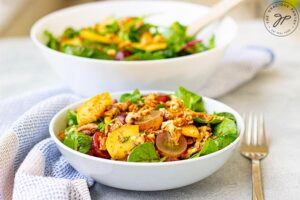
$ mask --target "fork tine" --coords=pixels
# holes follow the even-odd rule
[[[256,114],[254,114],[253,116],[253,120],[252,124],[253,123],[252,127],[253,127],[252,137],[252,141],[251,141],[253,145],[258,145],[258,118]]]
[[[244,112],[242,115],[243,121],[245,125],[245,126],[242,139],[242,144],[246,144],[246,134],[247,128],[246,119],[246,115]]]
[[[243,117],[244,122],[245,126],[244,134],[242,140],[242,144],[248,144],[248,140],[247,142],[248,136],[248,128],[247,117],[248,119],[247,114],[243,113],[242,117]]]
[[[259,119],[259,129],[258,127],[259,131],[258,129],[259,132],[258,132],[260,136],[261,140],[260,141],[260,145],[265,146],[267,141],[266,140],[266,136],[264,124],[264,119],[262,114],[260,114]]]
[[[247,136],[248,144],[252,144],[252,138],[253,124],[252,126],[253,122],[253,114],[251,111],[248,116],[248,121],[247,125],[248,123],[248,127]]]
[[[243,117],[244,115],[245,129],[242,143],[247,145],[251,144],[252,139],[251,134],[252,136],[252,113],[248,113],[250,114],[244,114]]]

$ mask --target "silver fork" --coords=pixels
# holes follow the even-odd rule
[[[241,154],[252,161],[252,200],[263,200],[264,198],[262,183],[261,170],[260,165],[260,161],[268,155],[268,148],[264,124],[264,120],[262,115],[258,116],[254,114],[250,113],[248,116],[244,116],[245,124],[245,131],[240,149]]]

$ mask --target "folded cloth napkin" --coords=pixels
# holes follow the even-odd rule
[[[80,97],[71,94],[69,90],[63,87],[58,87],[50,89],[45,89],[41,91],[29,93],[16,98],[4,100],[0,104],[0,134],[7,129],[0,139],[0,199],[61,199],[91,199],[88,188],[94,183],[92,179],[81,174],[72,168],[68,163],[61,155],[54,143],[49,137],[48,126],[52,118],[59,110],[72,103],[80,99]],[[225,57],[222,64],[216,72],[214,76],[214,81],[209,83],[199,91],[202,95],[217,97],[230,91],[253,78],[256,74],[267,66],[269,66],[273,59],[273,55],[271,51],[267,49],[255,47],[235,50],[230,50]]]

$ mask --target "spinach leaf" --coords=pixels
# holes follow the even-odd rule
[[[159,110],[161,108],[165,108],[167,106],[163,103],[156,105],[155,110]]]
[[[213,134],[217,136],[217,137],[215,140],[216,144],[217,144],[219,149],[221,149],[225,147],[234,141],[238,136],[238,132],[236,123],[232,120],[228,118],[224,118],[224,120],[219,124],[214,127]]]
[[[95,58],[109,60],[115,59],[114,58],[108,55],[104,52],[99,51],[99,50],[82,46],[67,45],[63,45],[61,49],[61,51],[67,54],[69,54],[82,57]]]
[[[133,149],[129,155],[127,160],[130,162],[160,162],[160,159],[156,152],[154,145],[152,142],[146,142],[142,144],[141,144]]]
[[[193,121],[198,123],[201,124],[217,124],[223,122],[221,121],[224,121],[219,118],[215,117],[211,120],[210,121],[206,121],[203,119],[198,117],[195,117],[194,119],[193,117]]]
[[[135,53],[130,56],[126,57],[124,60],[128,61],[139,60],[156,60],[165,58],[165,57],[161,51],[157,51],[159,52],[139,52]]]
[[[63,143],[70,148],[71,148],[82,153],[86,153],[90,150],[91,146],[92,137],[86,135],[82,133],[79,133],[75,131],[73,131],[71,132],[65,136]]]
[[[215,115],[224,117],[232,120],[236,123],[236,119],[235,119],[234,115],[228,112],[221,112],[219,113],[215,113]]]
[[[193,39],[192,37],[186,35],[186,26],[182,25],[178,22],[174,22],[169,28],[165,30],[166,31],[162,33],[167,39],[168,47],[169,48],[173,50],[170,50],[177,53],[180,52],[185,44]]]
[[[92,137],[89,136],[82,133],[79,133],[77,139],[79,147],[79,152],[83,153],[87,153],[91,148]]]
[[[215,141],[209,138],[208,139],[204,144],[200,152],[197,153],[192,155],[190,158],[194,158],[209,154],[214,152],[218,151],[218,147]]]
[[[215,126],[213,132],[214,135],[217,136],[232,135],[236,137],[238,133],[237,126],[233,120],[227,118],[223,118],[225,119],[220,123]]]
[[[78,36],[79,36],[79,31],[76,31],[72,28],[70,27],[68,28],[64,31],[63,36],[67,38],[71,38],[70,39],[75,37]]]
[[[225,135],[217,137],[214,141],[215,141],[219,149],[221,149],[227,146],[233,142],[236,138],[236,136],[234,135],[229,134],[231,135]]]
[[[119,29],[119,25],[117,20],[113,20],[113,21],[105,26],[105,33],[116,33]]]
[[[64,144],[70,148],[74,149],[75,150],[79,149],[78,148],[78,143],[77,136],[78,136],[77,132],[73,131],[67,134],[66,135],[63,141]]]
[[[120,98],[120,102],[125,103],[123,102],[130,101],[132,103],[137,103],[141,101],[142,101],[142,97],[141,99],[142,96],[139,91],[139,90],[136,89],[132,94],[128,93],[126,93],[122,94]]]
[[[183,100],[184,104],[185,107],[197,112],[201,112],[205,111],[204,107],[204,103],[203,102],[202,97],[190,91],[189,91],[183,87],[179,87],[176,91],[175,94],[177,97]]]
[[[76,112],[72,110],[68,110],[68,126],[78,125],[77,118],[77,113]]]
[[[46,30],[45,29],[44,34],[47,38],[48,36],[48,40],[46,44],[49,48],[56,50],[58,50],[59,44],[55,37],[48,31]]]

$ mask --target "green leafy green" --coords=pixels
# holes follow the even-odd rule
[[[101,122],[98,123],[98,127],[100,131],[104,133],[105,131],[106,124],[105,123],[103,119],[99,121]]]
[[[237,126],[233,120],[227,118],[223,118],[225,119],[220,123],[215,126],[213,132],[214,135],[217,136],[232,135],[236,135],[236,137],[238,133],[237,128]]]
[[[159,51],[157,52],[139,52],[135,53],[130,56],[126,57],[124,60],[128,61],[137,60],[156,60],[163,59],[164,57],[163,53]]]
[[[142,101],[142,97],[141,99],[142,96],[139,91],[139,90],[136,89],[132,94],[128,93],[126,93],[122,94],[120,98],[120,102],[123,102],[121,103],[128,101],[130,101],[132,103],[137,103],[141,101]]]
[[[193,39],[192,37],[186,35],[186,26],[183,25],[178,22],[174,22],[170,27],[171,28],[166,29],[165,32],[161,33],[167,38],[168,48],[172,50],[171,51],[176,53],[180,52],[185,44]]]
[[[217,137],[214,141],[215,141],[219,149],[221,149],[227,146],[233,142],[236,138],[238,136],[232,135],[225,135]]]
[[[233,120],[235,123],[236,121],[236,120],[233,114],[232,114],[228,112],[221,112],[219,113],[215,113],[215,115],[220,116]]]
[[[155,110],[159,110],[161,108],[165,108],[167,106],[163,103],[159,104],[155,107]]]
[[[144,143],[139,145],[133,149],[129,155],[127,160],[130,162],[160,162],[160,159],[157,153],[156,152],[154,145],[152,142],[146,142]]]
[[[48,41],[46,43],[47,46],[52,49],[57,50],[59,49],[59,43],[56,38],[52,35],[53,34],[48,31],[46,30],[45,29],[44,34],[47,38],[48,36]]]
[[[65,139],[64,137],[63,143],[70,148],[75,149],[73,150],[78,150],[78,142],[77,138],[78,136],[77,132],[73,131],[73,132],[68,133],[70,134],[66,134]]]
[[[193,118],[193,121],[198,123],[201,124],[217,124],[222,122],[222,120],[218,118],[214,117],[213,119],[209,121],[205,121],[204,119],[198,117],[194,117],[196,118]]]
[[[76,112],[72,110],[68,110],[68,126],[78,125],[77,118],[77,113]]]
[[[105,33],[116,33],[119,29],[119,25],[117,20],[113,20],[111,23],[107,24],[106,23],[105,29]]]
[[[200,155],[206,155],[214,152],[218,150],[218,147],[214,140],[213,140],[209,138],[204,144],[203,147],[200,152]]]
[[[70,38],[73,38],[79,36],[79,31],[77,31],[70,27],[69,27],[66,29],[65,30],[63,34],[64,37],[72,39]]]
[[[204,103],[203,102],[202,97],[188,90],[183,87],[179,87],[176,91],[175,94],[177,97],[183,100],[184,104],[185,107],[197,112],[201,112],[205,111],[204,107]]]
[[[194,158],[205,155],[218,151],[219,148],[218,147],[215,141],[210,138],[208,138],[208,139],[204,144],[200,152],[197,153],[192,155],[190,158]]]
[[[238,136],[238,132],[236,123],[232,120],[228,118],[225,118],[222,122],[218,124],[214,127],[213,134],[218,137],[215,140],[216,144],[217,144],[219,149],[221,149],[225,147],[234,141]]]
[[[82,46],[66,45],[62,45],[61,51],[67,54],[75,55],[78,56],[83,57],[94,58],[110,60],[114,59],[114,58],[108,55],[104,52],[100,51],[96,49]]]
[[[66,135],[63,142],[65,145],[73,149],[82,153],[86,153],[91,149],[91,145],[92,137],[89,136],[82,133],[78,133],[77,131],[71,131],[70,133],[66,134]]]
[[[79,147],[79,152],[83,153],[87,153],[91,148],[92,137],[89,136],[82,133],[79,133],[77,137],[77,139]]]

